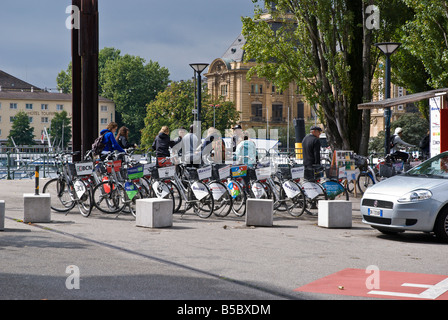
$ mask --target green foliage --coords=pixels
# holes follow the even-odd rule
[[[196,109],[195,102],[195,86],[193,80],[186,81],[174,82],[164,91],[159,93],[155,99],[147,105],[147,111],[145,121],[145,126],[142,132],[142,149],[149,149],[162,126],[168,126],[172,131],[181,127],[188,129],[193,124],[194,118],[192,110]],[[236,110],[231,102],[217,101],[211,101],[207,92],[202,93],[201,116],[201,125],[202,131],[206,130],[213,125],[213,113],[215,110],[215,127],[224,135],[225,130],[231,127],[239,118],[239,114]],[[214,108],[213,105],[220,105]]]
[[[29,117],[24,111],[19,111],[15,116],[14,123],[13,121],[12,127],[8,136],[7,146],[14,146],[12,139],[17,146],[23,146],[34,145],[34,128],[30,126]]]
[[[144,127],[144,120],[146,113],[146,105],[153,100],[154,100],[158,92],[163,91],[169,83],[169,70],[161,66],[156,62],[150,61],[148,64],[142,57],[127,55],[111,60],[107,60],[104,67],[102,79],[104,80],[102,87],[104,97],[112,100],[116,103],[117,121],[120,126],[125,125],[130,129],[129,140],[137,143],[140,141],[141,131]]]
[[[56,146],[61,145],[61,147],[66,146],[71,139],[72,135],[71,119],[65,110],[55,114],[54,118],[51,120],[51,124],[50,128],[51,136],[54,140],[53,144]],[[61,143],[63,138],[63,144]]]

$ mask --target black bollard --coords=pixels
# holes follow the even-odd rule
[[[36,166],[35,169],[35,195],[39,195],[39,166]]]

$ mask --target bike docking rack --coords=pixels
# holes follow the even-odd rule
[[[27,193],[23,194],[24,208],[24,216],[23,223],[47,223],[51,222],[51,207],[50,194],[41,194],[39,191],[39,166],[36,166],[35,171],[35,193]]]

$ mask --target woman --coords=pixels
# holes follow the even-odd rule
[[[169,148],[174,146],[175,145],[175,141],[171,140],[169,136],[169,130],[168,126],[162,126],[162,127],[159,133],[155,139],[152,146],[152,149],[156,152],[157,162],[159,166],[162,166],[162,163],[165,163],[166,166],[167,164],[165,162],[165,158],[170,157],[170,152]]]
[[[118,127],[118,124],[114,122],[110,122],[107,127],[100,132],[100,136],[104,134],[103,142],[105,146],[101,154],[104,156],[108,154],[109,152],[117,150],[117,151],[121,152],[125,152],[125,151],[118,143],[114,136],[116,131]]]
[[[129,130],[127,127],[123,126],[118,130],[118,133],[116,137],[116,139],[118,143],[123,149],[136,148],[137,146],[138,145],[129,143],[128,138]]]

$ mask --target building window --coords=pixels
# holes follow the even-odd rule
[[[102,125],[107,124],[108,124],[108,119],[106,118],[102,118],[101,117],[100,122]]]
[[[108,111],[108,107],[104,105],[101,106],[101,111],[103,112],[107,112]]]
[[[17,103],[10,103],[10,109],[17,109]]]
[[[251,86],[251,93],[254,94],[262,94],[263,92],[263,85],[253,84]]]
[[[13,117],[12,115],[10,118],[10,123],[13,123],[15,119],[14,115]]]
[[[228,85],[221,85],[221,96],[222,96],[226,97],[228,93]]]
[[[283,105],[279,104],[273,104],[272,107],[272,121],[275,122],[282,122],[283,120]]]
[[[29,117],[29,123],[32,123],[33,121],[33,117]]]
[[[57,104],[56,109],[58,111],[62,111],[63,109],[63,105],[59,104]]]
[[[33,108],[33,104],[31,103],[27,103],[26,106],[27,111],[28,110],[32,110]]]
[[[41,104],[41,110],[48,110],[48,104]]]
[[[42,117],[41,119],[41,123],[48,123],[49,122],[49,118],[47,117]]]

